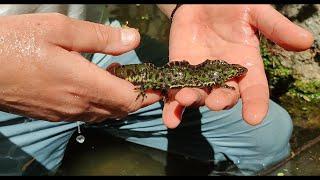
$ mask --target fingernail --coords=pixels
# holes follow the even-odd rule
[[[126,45],[130,45],[129,44],[134,42],[135,41],[135,37],[136,35],[134,30],[132,29],[122,29],[121,32],[121,40],[122,44]]]

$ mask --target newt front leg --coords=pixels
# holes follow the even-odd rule
[[[143,102],[144,98],[148,97],[147,96],[145,92],[146,89],[145,89],[143,85],[138,85],[136,86],[135,86],[134,90],[139,92],[138,96],[136,98],[136,102],[138,100],[140,96],[142,96],[142,100]]]

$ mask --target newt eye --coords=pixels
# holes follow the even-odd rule
[[[113,63],[109,65],[106,69],[108,72],[114,75],[116,75],[116,69],[122,66],[118,63]]]

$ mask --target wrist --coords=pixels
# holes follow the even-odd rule
[[[183,21],[187,21],[190,22],[190,20],[194,20],[198,18],[207,12],[206,7],[209,5],[196,4],[198,5],[192,4],[193,5],[185,4],[160,4],[162,5],[157,5],[162,12],[172,21],[177,16],[179,16],[178,20],[179,19],[183,19]]]

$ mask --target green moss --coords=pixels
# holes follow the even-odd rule
[[[320,121],[319,108],[320,108],[319,93],[318,95],[318,99],[313,97],[314,98],[308,97],[311,95],[307,95],[299,93],[298,93],[294,90],[291,89],[289,92],[284,95],[280,97],[281,105],[289,112],[293,119],[295,125],[306,128],[319,127],[320,127]]]
[[[315,80],[306,82],[299,80],[298,80],[294,82],[294,85],[297,89],[298,90],[303,93],[311,94],[315,93],[313,94],[319,94],[320,92],[320,80]]]
[[[278,100],[281,96],[286,95],[294,98],[298,98],[305,101],[310,102],[320,103],[320,80],[315,80],[306,82],[299,79],[295,79],[292,74],[292,70],[286,67],[281,64],[281,60],[275,55],[273,55],[269,49],[270,44],[268,42],[264,37],[260,42],[260,50],[264,63],[265,70],[267,75],[272,97],[277,98],[274,100]]]
[[[308,102],[320,103],[320,81],[318,80],[309,81],[307,82],[299,80],[296,80],[293,85],[295,85],[291,88],[290,88],[287,94],[292,97],[302,98],[303,99]]]
[[[304,93],[300,91],[297,89],[292,88],[290,89],[289,90],[287,94],[288,95],[292,97],[301,98],[306,101],[309,102],[320,103],[320,93],[314,93],[310,94]]]
[[[268,47],[268,43],[266,39],[262,39],[260,45],[260,50],[264,64],[265,69],[268,77],[269,83],[272,89],[280,84],[282,84],[284,82],[288,84],[291,84],[292,74],[292,70],[286,67],[281,64],[281,60],[275,56],[273,56]]]

